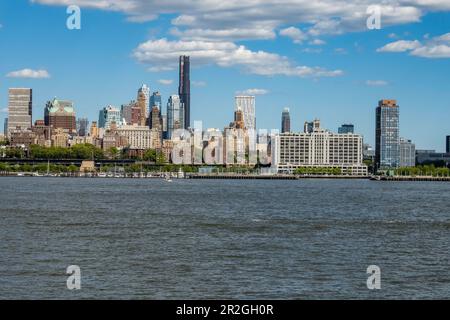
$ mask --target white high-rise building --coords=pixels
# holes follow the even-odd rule
[[[363,136],[355,134],[338,134],[330,132],[319,127],[314,127],[312,132],[296,133],[287,133],[276,136],[273,146],[272,161],[272,166],[276,168],[279,173],[292,173],[298,168],[315,168],[319,167],[330,168],[339,168],[343,174],[366,176],[368,173],[368,168],[363,162]]]
[[[242,110],[243,114],[245,128],[249,130],[256,130],[256,117],[255,100],[255,96],[236,96],[235,99],[235,111]]]

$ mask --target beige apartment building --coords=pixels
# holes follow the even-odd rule
[[[276,136],[273,142],[272,166],[280,173],[293,173],[297,168],[308,167],[340,168],[342,173],[357,176],[368,176],[368,168],[363,162],[363,136],[356,134],[337,134],[321,128],[319,123],[315,121],[316,125],[302,133],[286,133]]]

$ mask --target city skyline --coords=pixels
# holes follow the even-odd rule
[[[449,102],[448,77],[450,70],[448,56],[432,57],[425,52],[435,43],[441,43],[440,48],[448,48],[445,36],[450,29],[447,8],[442,5],[431,7],[415,5],[421,22],[414,23],[412,18],[402,23],[390,20],[379,30],[365,30],[365,19],[356,22],[362,26],[356,30],[344,29],[338,36],[327,32],[313,36],[310,27],[303,25],[304,21],[287,22],[273,27],[274,39],[238,39],[234,36],[227,40],[232,44],[243,46],[252,53],[261,52],[274,54],[265,56],[270,65],[272,58],[286,57],[292,65],[316,66],[327,70],[332,77],[325,77],[316,72],[314,76],[304,77],[282,74],[280,65],[275,64],[276,73],[270,75],[246,69],[242,56],[231,51],[227,56],[232,62],[201,61],[198,51],[176,50],[174,43],[182,44],[187,40],[170,32],[176,20],[183,12],[160,15],[158,19],[138,24],[130,21],[130,13],[123,9],[113,12],[81,6],[83,21],[82,30],[70,31],[65,26],[66,14],[64,6],[42,5],[43,1],[22,1],[0,3],[0,12],[9,13],[0,15],[0,46],[8,45],[8,50],[0,50],[3,63],[0,67],[0,109],[6,109],[8,102],[7,90],[11,87],[33,87],[33,119],[41,119],[46,102],[56,96],[73,101],[78,116],[95,120],[100,109],[108,105],[120,106],[132,98],[138,85],[147,82],[152,92],[159,90],[163,97],[163,109],[169,96],[177,92],[177,57],[158,62],[158,66],[152,66],[139,55],[156,43],[170,47],[173,55],[181,53],[191,55],[191,80],[192,84],[191,121],[202,120],[206,127],[221,128],[232,119],[233,99],[237,94],[252,93],[257,97],[257,119],[259,128],[279,128],[279,118],[284,108],[290,107],[292,130],[300,132],[305,121],[320,118],[324,126],[335,132],[342,123],[353,123],[368,144],[375,145],[373,113],[377,100],[395,98],[402,107],[400,127],[401,135],[414,141],[418,149],[446,150],[441,137],[448,135]],[[13,41],[13,36],[22,37],[34,50],[27,50],[25,45]],[[21,18],[28,18],[30,26],[20,25]],[[308,38],[301,41],[301,33],[295,30],[302,30]],[[147,70],[156,67],[160,69],[158,74]],[[2,123],[7,113],[1,112],[0,117]],[[410,49],[397,47],[401,44],[408,45]],[[106,37],[112,32],[116,37]],[[331,72],[341,70],[343,74]],[[17,78],[26,76],[35,78]]]

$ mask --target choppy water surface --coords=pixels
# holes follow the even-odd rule
[[[309,180],[301,181],[268,181],[180,180],[169,183],[158,180],[129,180],[41,178],[1,178],[0,185],[0,298],[13,299],[117,298],[122,299],[271,299],[450,298],[450,183],[399,183],[360,181]],[[70,265],[81,266],[82,288],[79,292],[66,289],[66,268]],[[382,290],[369,292],[366,285],[368,265],[378,265],[382,270]]]

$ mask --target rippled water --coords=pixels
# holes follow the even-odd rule
[[[158,180],[134,180],[35,178],[2,178],[0,182],[0,298],[51,299],[72,298],[167,299],[243,299],[432,298],[450,298],[450,183],[398,183],[344,180],[265,181],[177,180],[172,183]],[[82,275],[82,290],[70,292],[66,287],[66,268],[70,265],[80,265]],[[369,265],[378,265],[382,271],[382,290],[368,291],[366,270]]]

